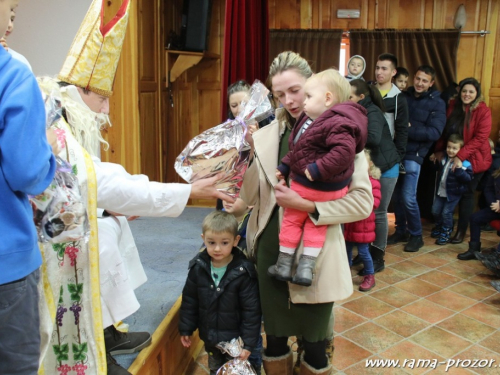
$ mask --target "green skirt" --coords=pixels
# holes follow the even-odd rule
[[[310,342],[317,342],[327,338],[328,327],[334,303],[308,304],[292,304],[289,293],[288,283],[269,277],[267,273],[268,268],[276,263],[279,252],[278,223],[279,208],[277,205],[267,226],[259,237],[257,245],[257,265],[260,296],[264,320],[264,326],[266,334],[281,337],[299,336]]]

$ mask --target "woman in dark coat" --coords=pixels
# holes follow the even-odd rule
[[[399,161],[400,157],[398,153],[390,132],[389,126],[384,116],[385,106],[379,91],[373,86],[369,85],[363,80],[358,79],[350,81],[351,87],[351,101],[356,102],[366,108],[368,113],[368,137],[366,146],[370,151],[370,155],[373,162],[382,172],[380,180],[381,190],[381,197],[380,204],[375,211],[375,230],[376,238],[370,247],[370,251],[373,260],[374,272],[380,272],[385,268],[384,259],[385,249],[387,245],[388,227],[387,211],[399,174]],[[359,264],[361,260],[357,257],[353,260],[353,264]],[[359,274],[364,275],[364,270],[361,270]]]

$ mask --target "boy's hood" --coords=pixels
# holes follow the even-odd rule
[[[357,79],[362,77],[366,68],[366,62],[364,58],[362,56],[358,55],[351,56],[347,64],[347,75],[353,79]],[[353,58],[358,58],[362,60],[363,62],[363,68],[360,74],[356,75],[351,74],[348,67],[349,67],[349,64]]]

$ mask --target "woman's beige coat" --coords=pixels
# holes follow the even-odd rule
[[[339,200],[316,203],[317,214],[309,215],[317,225],[329,225],[325,244],[318,258],[313,283],[309,288],[289,283],[290,298],[293,303],[322,303],[338,301],[349,297],[353,291],[352,280],[348,262],[343,234],[340,224],[364,219],[371,213],[373,205],[373,198],[368,173],[368,164],[363,152],[356,155],[355,162],[355,169],[347,196]],[[256,244],[260,235],[268,222],[276,204],[274,187],[278,182],[276,175],[276,168],[279,163],[278,157],[280,139],[285,130],[286,122],[276,120],[253,134],[255,149],[254,161],[245,174],[240,197],[249,205],[254,206],[247,226],[247,241],[248,251],[251,256],[255,256]],[[296,254],[297,259],[303,251],[302,242]],[[280,213],[280,224],[282,217],[282,207]],[[277,110],[277,119],[281,116]]]

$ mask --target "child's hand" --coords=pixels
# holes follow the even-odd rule
[[[4,38],[0,38],[0,43],[3,48],[7,51],[8,51],[8,46],[6,40]]]
[[[491,204],[490,207],[492,211],[496,212],[500,212],[500,202],[498,199],[497,201]]]
[[[191,341],[190,336],[182,336],[180,337],[182,345],[187,348],[189,348],[191,345]]]
[[[284,177],[281,172],[277,169],[276,172],[276,176],[278,180],[284,180]]]
[[[240,360],[247,360],[251,353],[249,353],[251,352],[245,349],[243,349],[239,357]]]
[[[305,176],[309,179],[307,180],[314,181],[310,174],[308,170],[306,169],[304,173],[305,173]]]

